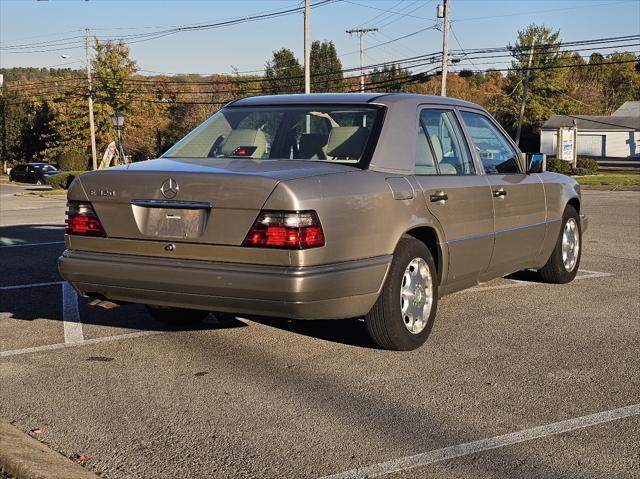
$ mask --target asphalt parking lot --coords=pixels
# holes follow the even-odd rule
[[[528,274],[498,280],[442,299],[431,338],[423,348],[409,353],[381,351],[371,346],[361,321],[293,322],[261,319],[209,320],[198,330],[170,330],[151,319],[139,305],[107,310],[92,309],[60,280],[55,262],[63,246],[64,199],[13,196],[24,187],[0,185],[0,416],[70,458],[85,456],[85,466],[107,478],[152,478],[205,477],[228,478],[368,477],[413,478],[541,477],[628,478],[640,476],[640,192],[585,191],[583,210],[591,217],[578,279],[566,286],[539,284]]]

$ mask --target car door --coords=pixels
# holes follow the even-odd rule
[[[21,182],[26,182],[27,180],[27,170],[28,166],[26,165],[22,165],[18,173],[18,181]]]
[[[456,289],[476,282],[478,278],[488,267],[493,249],[494,237],[494,222],[491,189],[483,176],[477,174],[477,169],[454,109],[438,107],[422,107],[418,115],[415,177],[422,190],[429,211],[440,223],[449,254],[448,272],[445,289]]]
[[[22,181],[23,169],[24,171],[25,166],[21,165],[16,165],[11,171],[11,175],[14,181],[18,182]]]
[[[538,175],[531,175],[524,172],[518,156],[518,150],[498,125],[485,113],[460,108],[460,113],[474,148],[474,153],[482,164],[486,178],[491,186],[495,216],[495,246],[488,273],[489,277],[507,274],[528,267],[539,252],[545,236],[546,220],[546,207],[544,187]]]
[[[35,167],[32,165],[26,165],[26,170],[23,175],[23,179],[22,181],[31,183],[35,183],[36,182],[35,177]]]

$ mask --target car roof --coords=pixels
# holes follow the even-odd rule
[[[315,93],[313,94],[299,94],[279,95],[257,96],[244,98],[233,101],[228,105],[235,106],[256,106],[279,105],[310,104],[364,104],[373,103],[390,104],[400,101],[404,103],[413,102],[417,105],[423,103],[463,106],[479,108],[474,103],[449,97],[445,97],[430,95],[413,94],[403,93]]]

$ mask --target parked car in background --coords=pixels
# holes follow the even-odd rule
[[[18,182],[31,183],[39,185],[47,184],[47,178],[52,175],[63,172],[51,164],[39,162],[37,163],[33,163],[19,164],[12,168],[9,174],[9,180]]]
[[[545,171],[543,156],[525,156],[486,110],[473,103],[444,97],[402,94],[323,94],[254,97],[233,101],[203,123],[159,159],[86,173],[75,179],[68,192],[66,250],[59,260],[60,273],[80,294],[95,298],[94,304],[126,302],[144,303],[158,320],[181,322],[204,319],[209,311],[303,319],[364,317],[371,339],[384,349],[409,350],[420,346],[430,334],[440,296],[524,269],[538,270],[542,280],[553,283],[570,283],[578,271],[586,220],[581,210],[580,188],[570,177]]]

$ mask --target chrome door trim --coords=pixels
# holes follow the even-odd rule
[[[500,230],[494,232],[496,236],[500,234],[521,230],[543,226],[545,226],[562,221],[562,218],[547,221],[539,222],[517,227],[507,228]],[[484,233],[480,234],[472,235],[445,241],[445,243],[450,244],[455,244],[463,241],[470,240],[475,240],[494,235]]]

